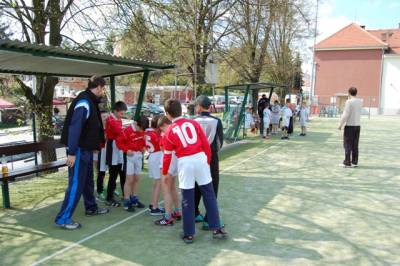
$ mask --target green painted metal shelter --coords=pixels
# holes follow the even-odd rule
[[[225,121],[230,119],[230,114],[229,91],[244,91],[244,98],[241,104],[237,117],[233,123],[225,123],[228,125],[224,130],[224,134],[226,139],[234,141],[238,139],[239,135],[239,131],[243,124],[245,119],[244,114],[250,91],[254,90],[269,89],[269,94],[268,99],[270,99],[275,88],[288,88],[288,86],[284,85],[267,82],[261,82],[257,83],[252,83],[242,84],[228,85],[223,87],[225,94],[225,100],[224,117],[223,115]]]
[[[135,115],[136,118],[140,113],[150,72],[155,71],[159,71],[176,68],[174,64],[166,64],[152,61],[114,56],[98,53],[91,53],[66,49],[59,47],[34,44],[6,39],[0,39],[0,73],[4,73],[30,75],[56,76],[61,77],[65,76],[70,77],[90,77],[94,75],[102,76],[110,79],[110,86],[111,104],[115,103],[115,77],[125,75],[143,73],[138,102]]]

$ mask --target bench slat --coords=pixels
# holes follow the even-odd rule
[[[16,170],[10,172],[7,178],[10,182],[14,182],[16,178],[25,176],[50,170],[59,169],[57,168],[65,167],[66,165],[66,161],[64,160],[62,161],[55,161],[38,165],[39,166],[35,166],[24,168],[23,168]],[[0,181],[2,181],[3,177],[1,173],[0,174]]]
[[[39,151],[55,149],[64,147],[66,146],[62,144],[61,145],[60,140],[47,140],[49,141],[36,142],[32,142],[20,144],[3,146],[0,146],[0,156],[4,155],[8,156],[13,155],[23,154],[24,153],[39,152]]]

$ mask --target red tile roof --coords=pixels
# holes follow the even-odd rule
[[[354,23],[352,23],[334,34],[326,39],[318,43],[315,48],[317,50],[321,50],[360,49],[380,49],[385,48],[389,45],[373,34],[370,33],[358,25]]]
[[[396,54],[400,54],[400,29],[386,29],[382,30],[369,30],[367,31],[376,37],[388,43],[389,47],[389,53]]]

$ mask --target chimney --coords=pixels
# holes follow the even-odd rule
[[[366,26],[365,25],[361,25],[360,27],[365,30]],[[400,25],[399,24],[399,26],[400,26]]]

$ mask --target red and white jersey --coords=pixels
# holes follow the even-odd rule
[[[109,140],[116,140],[121,133],[122,131],[122,120],[117,118],[114,114],[112,114],[108,116],[106,120],[105,127],[106,138]]]
[[[200,125],[197,121],[180,117],[175,119],[174,119],[172,124],[168,128],[165,133],[163,140],[164,151],[163,168],[163,175],[167,174],[170,165],[172,153],[174,150],[176,155],[179,158],[196,154],[202,152],[206,153],[207,159],[209,164],[211,160],[211,153],[210,146],[203,130]]]
[[[160,143],[161,141],[161,135],[158,131],[153,128],[148,128],[150,129],[146,129],[145,133],[146,147],[149,153],[151,153],[161,151]]]
[[[145,146],[145,136],[143,131],[137,131],[134,124],[131,125],[122,130],[122,132],[116,140],[116,144],[118,148],[119,149],[126,153],[126,152],[130,151],[135,152],[141,152],[144,150]]]

